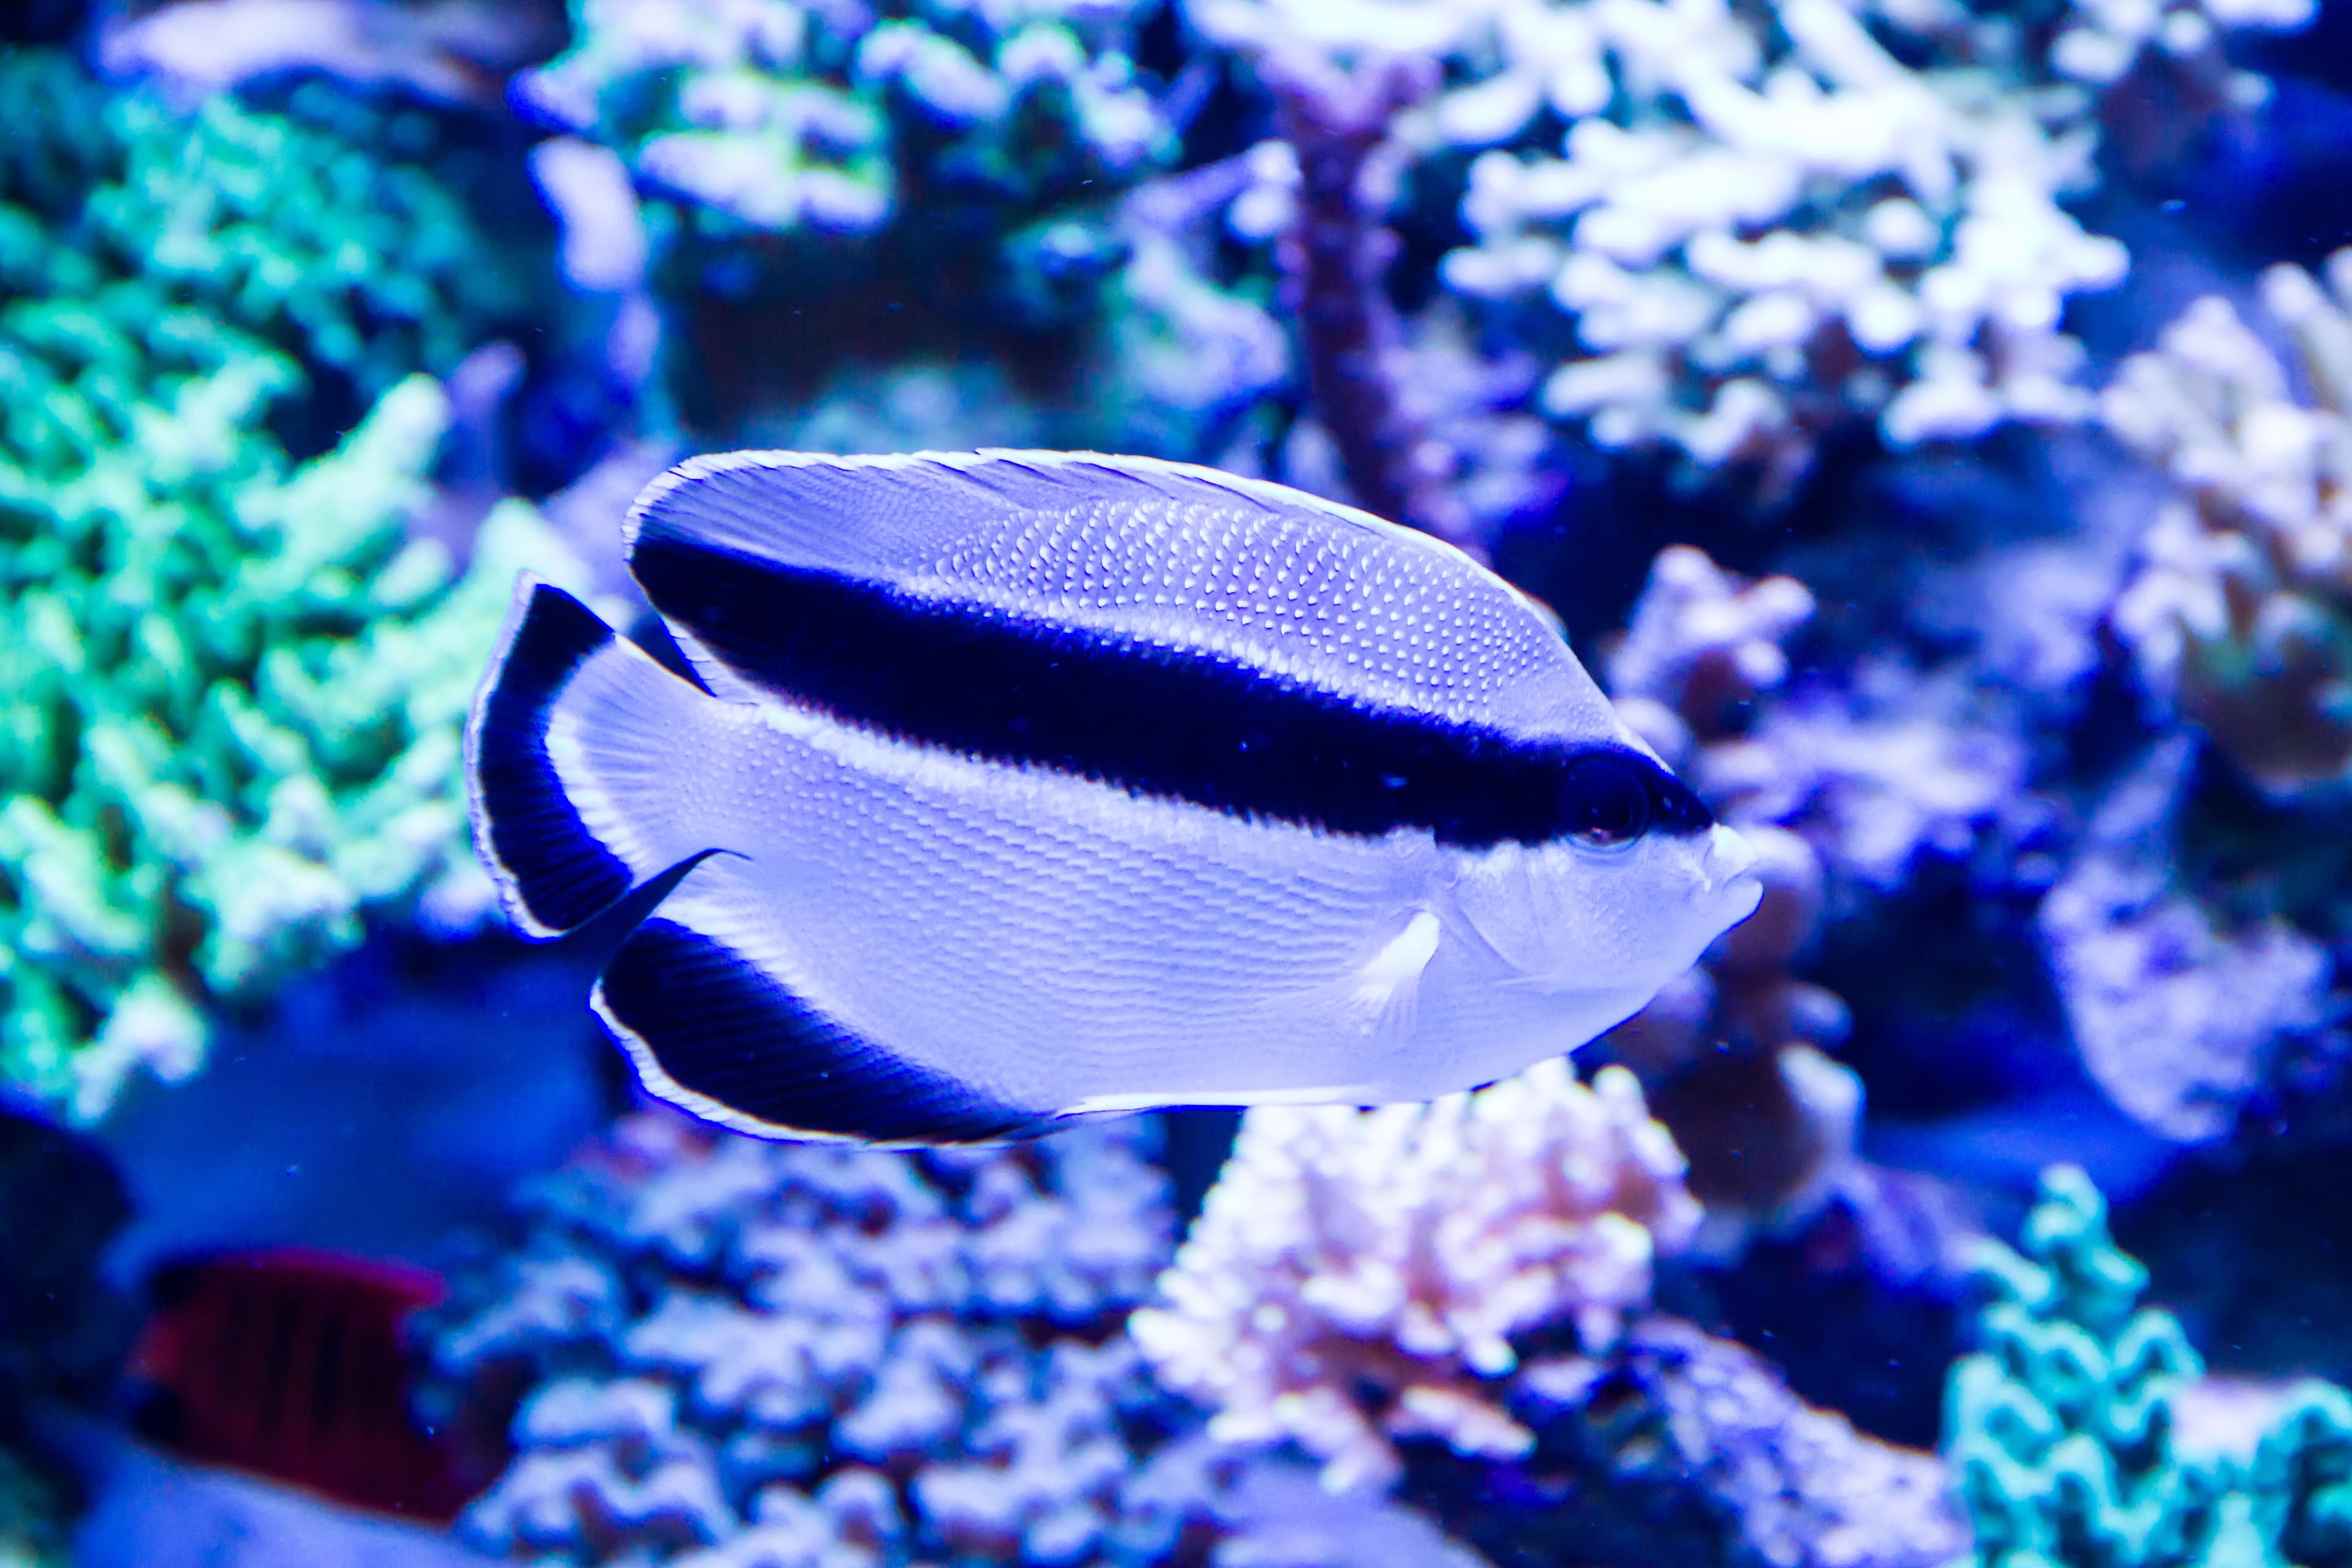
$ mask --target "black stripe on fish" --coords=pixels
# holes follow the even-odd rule
[[[1651,759],[1624,747],[1534,739],[1419,711],[1379,706],[1280,677],[1227,655],[1149,645],[987,606],[925,599],[865,579],[778,563],[648,529],[635,542],[630,566],[653,600],[726,665],[756,684],[864,727],[993,761],[1044,767],[1234,814],[1373,837],[1399,828],[1426,828],[1445,844],[1481,848],[1507,841],[1538,843],[1578,833],[1596,809],[1593,792],[1639,785],[1648,823],[1674,833],[1704,832],[1713,818],[1695,795]],[[1612,760],[1602,767],[1579,766],[1598,752]]]
[[[656,913],[616,951],[597,987],[596,1008],[627,1046],[634,1041],[661,1076],[711,1106],[688,1106],[705,1116],[732,1112],[761,1124],[743,1131],[889,1143],[950,1144],[999,1142],[1049,1131],[1050,1118],[1001,1103],[976,1087],[891,1054],[824,1015],[751,961],[698,930]]]
[[[568,798],[545,744],[549,727],[563,689],[584,664],[616,640],[617,634],[583,604],[549,584],[531,583],[523,592],[476,709],[468,732],[477,836],[522,912],[543,934],[567,931],[583,923],[624,896],[635,881],[626,865],[599,842]]]

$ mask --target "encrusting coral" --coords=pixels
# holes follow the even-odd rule
[[[2221,297],[2202,298],[2163,331],[2156,349],[2126,360],[2102,398],[2103,422],[2121,441],[2174,479],[2180,493],[2148,530],[2139,570],[2115,607],[2113,619],[2151,690],[2200,726],[2253,784],[2274,799],[2291,799],[2352,778],[2352,249],[2331,257],[2321,279],[2285,264],[2263,273],[2260,293],[2266,314],[2294,346],[2301,381]]]
[[[1518,1363],[1512,1338],[1543,1325],[1569,1325],[1588,1351],[1613,1343],[1624,1313],[1647,1302],[1653,1258],[1686,1239],[1699,1217],[1682,1184],[1683,1159],[1623,1069],[1604,1070],[1588,1089],[1557,1058],[1495,1086],[1417,1107],[1255,1108],[1245,1118],[1232,1158],[1160,1291],[1165,1303],[1137,1312],[1129,1330],[1163,1383],[1213,1408],[1212,1436],[1234,1444],[1295,1443],[1318,1460],[1333,1490],[1385,1487],[1400,1470],[1393,1438],[1428,1435],[1464,1453],[1501,1459],[1527,1453],[1535,1436],[1502,1407],[1499,1392]]]
[[[2189,1452],[2181,1440],[2181,1400],[2205,1369],[2170,1313],[2139,1306],[2147,1272],[2109,1240],[2104,1199],[2079,1169],[2049,1171],[2022,1235],[2023,1255],[1986,1242],[1979,1270],[1991,1296],[1979,1322],[1984,1348],[1952,1369],[1945,1448],[1975,1531],[1974,1568],[2341,1568],[2352,1560],[2352,1397],[2315,1382],[2295,1385],[2248,1461],[2223,1452]]]
[[[461,718],[520,566],[563,576],[569,556],[526,507],[493,512],[461,577],[446,546],[404,531],[423,503],[449,408],[437,383],[410,371],[450,358],[470,321],[459,276],[480,266],[466,232],[434,232],[439,208],[353,147],[338,153],[287,123],[215,103],[184,122],[135,95],[102,103],[62,58],[29,51],[0,61],[0,274],[9,291],[0,313],[0,680],[11,696],[0,733],[0,1078],[94,1118],[137,1069],[179,1078],[198,1065],[208,1004],[258,995],[277,975],[358,940],[362,911],[431,900],[461,921],[486,906],[486,886],[467,846],[457,762]],[[268,432],[330,370],[382,398],[332,451],[298,464]]]
[[[2274,911],[2231,910],[2205,898],[2177,864],[2189,811],[2197,749],[2188,735],[2174,735],[2108,786],[2073,860],[2037,911],[2041,936],[2082,1064],[2113,1102],[2147,1129],[2177,1143],[2212,1144],[2230,1137],[2250,1115],[2263,1121],[2278,1116],[2298,1043],[2315,1043],[2330,1020],[2333,966],[2326,944]]]
[[[885,1564],[972,1560],[1137,1565],[1155,1562],[1206,1514],[1180,1448],[1160,1448],[1171,1426],[1132,1345],[1117,1331],[1172,1247],[1164,1178],[1145,1161],[1149,1123],[1123,1121],[1004,1150],[896,1152],[755,1142],[661,1112],[638,1113],[524,1197],[521,1245],[457,1285],[429,1341],[444,1407],[521,1389],[512,1465],[465,1515],[462,1531],[481,1545],[528,1561],[568,1563]]]

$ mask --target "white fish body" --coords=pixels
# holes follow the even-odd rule
[[[630,565],[709,689],[678,679],[556,589],[526,584],[468,731],[477,833],[518,923],[552,936],[680,864],[694,864],[608,965],[594,1005],[651,1089],[722,1124],[767,1135],[911,1143],[978,1141],[1044,1131],[1070,1116],[1159,1105],[1421,1100],[1497,1078],[1574,1047],[1634,1011],[1757,901],[1751,854],[1642,749],[1532,605],[1438,542],[1280,487],[1145,459],[1025,452],[851,458],[756,452],[691,460],[650,486],[630,520]]]

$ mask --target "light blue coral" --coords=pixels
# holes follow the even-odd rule
[[[1979,1324],[1984,1348],[1954,1366],[1946,1413],[1946,1451],[1977,1540],[1968,1568],[2337,1568],[2352,1563],[2352,1400],[2340,1389],[2311,1382],[2295,1386],[2251,1461],[2186,1448],[2179,1436],[2182,1394],[2205,1368],[2170,1313],[2139,1305],[2147,1274],[2108,1238],[2105,1201],[2079,1169],[2049,1171],[2022,1237],[2023,1255],[1988,1242],[1979,1269],[1992,1294]]]
[[[1163,1447],[1172,1412],[1118,1327],[1171,1248],[1164,1179],[1148,1162],[1148,1123],[1105,1123],[1013,1149],[915,1152],[762,1143],[702,1128],[667,1111],[633,1117],[528,1196],[522,1245],[458,1287],[430,1340],[443,1394],[520,1384],[528,1390],[513,1428],[517,1458],[461,1521],[478,1544],[541,1563],[886,1564],[983,1561],[1134,1568],[1162,1560],[1186,1524],[1208,1525],[1207,1483],[1186,1479],[1181,1451]]]

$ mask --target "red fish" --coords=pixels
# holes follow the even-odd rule
[[[289,1483],[357,1507],[442,1521],[452,1517],[473,1489],[462,1481],[451,1448],[420,1428],[409,1409],[410,1365],[401,1330],[408,1315],[442,1299],[442,1280],[425,1270],[297,1247],[217,1253],[162,1265],[149,1279],[152,1311],[131,1359],[131,1376],[145,1386],[138,1421],[142,1435],[184,1456]]]

